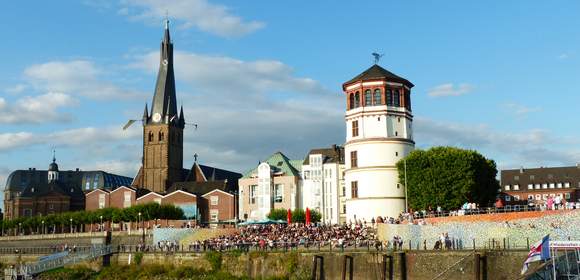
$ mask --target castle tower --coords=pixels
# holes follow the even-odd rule
[[[160,63],[156,86],[150,113],[146,104],[143,119],[143,164],[140,186],[156,192],[163,192],[175,182],[183,181],[183,131],[185,123],[182,108],[178,116],[177,108],[173,62],[173,45],[170,39],[168,21],[166,21],[163,41],[161,42]]]
[[[396,217],[405,209],[405,186],[399,183],[396,163],[412,151],[414,147],[412,128],[411,93],[412,83],[405,79],[394,74],[376,64],[343,85],[347,107],[345,116],[346,124],[345,163],[345,184],[347,189],[346,214],[347,221],[364,220],[370,222],[373,217],[382,216]]]
[[[52,163],[49,164],[48,173],[48,182],[50,183],[55,182],[59,180],[59,174],[58,165],[57,165],[55,156],[53,151],[53,156]]]

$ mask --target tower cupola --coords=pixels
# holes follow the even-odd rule
[[[53,156],[52,163],[49,164],[48,173],[48,183],[58,181],[59,174],[58,165],[56,162],[55,154],[53,150]]]

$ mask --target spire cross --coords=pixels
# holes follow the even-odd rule
[[[194,162],[198,162],[197,161],[198,156],[196,152],[194,155]]]
[[[380,54],[375,52],[373,52],[372,55],[374,58],[374,64],[378,64],[379,60],[384,56],[384,54]]]
[[[54,164],[56,160],[55,155],[55,151],[53,148],[53,162]]]

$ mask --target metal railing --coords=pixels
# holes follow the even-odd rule
[[[113,247],[110,245],[104,245],[100,246],[94,246],[89,249],[91,250],[85,250],[72,252],[68,254],[59,255],[59,256],[52,258],[49,257],[43,260],[34,263],[30,263],[23,266],[21,270],[22,270],[24,275],[35,275],[39,273],[68,265],[77,263],[85,261],[113,253]]]

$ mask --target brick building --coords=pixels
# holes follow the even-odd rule
[[[506,170],[501,170],[501,191],[504,201],[510,204],[514,204],[525,203],[529,201],[536,202],[541,202],[546,200],[550,196],[554,197],[559,196],[569,202],[575,202],[580,201],[580,164],[579,166],[561,167],[546,167],[526,169],[522,168],[518,169]]]

